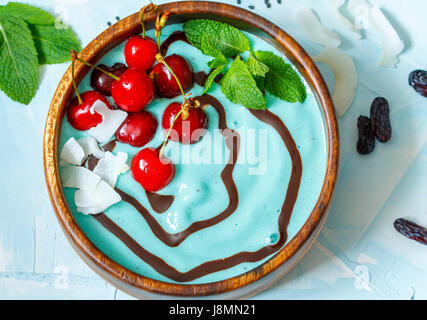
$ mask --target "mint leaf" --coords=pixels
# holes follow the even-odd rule
[[[19,3],[13,2],[9,2],[6,6],[0,7],[0,14],[12,15],[12,16],[23,19],[26,22],[30,24],[45,25],[51,25],[55,24],[55,19],[52,15],[45,11],[39,8],[30,5]]]
[[[262,62],[258,60],[255,56],[253,52],[251,52],[249,57],[246,62],[247,65],[250,71],[254,76],[265,77],[265,76],[269,70],[269,67]]]
[[[196,47],[204,52],[209,50],[213,47],[220,51],[225,57],[232,57],[246,51],[250,50],[250,43],[247,37],[238,29],[230,25],[216,21],[204,19],[198,19],[185,22],[183,27],[188,40]],[[208,42],[209,48],[205,47]],[[205,43],[202,42],[204,38]]]
[[[303,102],[306,97],[306,89],[300,77],[295,70],[280,57],[271,52],[263,51],[257,51],[253,53],[257,59],[268,66],[269,70],[265,77],[265,89],[275,96],[283,100],[290,102]]]
[[[11,99],[26,104],[30,102],[36,93],[38,81],[38,62],[37,53],[31,36],[31,32],[23,20],[9,15],[0,14],[0,36],[3,40],[0,49],[0,89],[4,91]]]
[[[211,72],[206,80],[204,89],[202,93],[202,95],[206,93],[210,88],[212,86],[213,82],[217,76],[223,72],[226,66],[227,65],[222,65],[215,69]]]
[[[260,91],[247,66],[238,55],[230,67],[230,68],[220,81],[222,91],[227,98],[234,103],[240,104],[251,109],[266,109],[266,102],[261,91]]]
[[[257,86],[263,94],[264,96],[265,90],[265,78],[260,76],[253,76],[254,79],[257,85]]]
[[[220,57],[216,57],[212,60],[207,63],[207,65],[211,68],[216,68],[221,66],[226,65],[228,64],[228,60],[223,56],[218,56]]]
[[[33,40],[38,53],[38,59],[40,64],[50,64],[61,63],[69,61],[70,54],[70,50],[74,49],[79,52],[81,49],[80,44],[73,32],[69,29],[58,29],[54,26],[30,25],[30,29],[32,33]]]
[[[214,42],[207,34],[203,34],[202,38],[201,39],[201,49],[204,54],[214,57],[225,57],[221,51],[216,47]]]
[[[202,50],[204,54],[214,57],[214,59],[208,62],[208,66],[211,68],[216,68],[220,66],[228,63],[228,62],[227,58],[223,55],[221,51],[212,45],[211,41],[207,35],[203,35],[202,38],[201,43],[203,50]]]

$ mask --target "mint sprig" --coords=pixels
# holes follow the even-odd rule
[[[12,2],[0,7],[0,89],[6,93],[11,99],[27,105],[36,94],[38,81],[38,65],[45,64],[61,63],[69,60],[69,53],[71,49],[81,50],[80,44],[73,32],[66,26],[62,24],[60,30],[55,26],[56,18],[49,13],[39,8],[24,4]]]
[[[204,19],[197,19],[186,22],[183,27],[188,40],[197,48],[207,55],[214,58],[207,63],[212,70],[205,84],[203,95],[210,89],[215,78],[221,73],[225,73],[220,82],[222,92],[231,101],[252,109],[266,109],[265,91],[287,102],[303,102],[307,95],[305,87],[300,77],[290,64],[286,63],[283,58],[268,51],[252,51],[249,39],[238,29],[225,23]],[[245,62],[240,55],[247,51],[251,51]],[[229,58],[235,58],[228,71]]]
[[[230,68],[222,78],[220,82],[222,91],[227,98],[234,103],[240,104],[250,109],[266,109],[266,101],[261,91],[260,91],[247,66],[238,55],[230,67]]]

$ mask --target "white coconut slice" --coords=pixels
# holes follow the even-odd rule
[[[395,67],[398,62],[398,55],[402,52],[404,48],[404,44],[395,30],[379,8],[377,6],[373,6],[370,12],[370,18],[369,20],[370,24],[376,31],[380,37],[382,46],[382,57],[378,64],[379,66],[388,67]]]
[[[78,211],[84,214],[95,214],[100,213],[104,211],[121,200],[121,196],[107,183],[105,181],[101,180],[94,189],[90,190],[78,190],[75,195],[75,200]]]
[[[311,9],[307,8],[303,8],[298,12],[297,17],[298,22],[311,41],[326,47],[337,47],[341,44],[341,40],[339,36],[336,32],[330,30],[322,25],[320,21],[316,15]]]
[[[128,154],[123,152],[119,152],[115,155],[108,151],[105,154],[104,158],[102,158],[94,168],[93,172],[99,176],[108,183],[111,187],[115,186],[117,179],[119,175],[128,171],[130,167],[126,163],[128,158]]]
[[[93,188],[94,195],[97,202],[107,207],[109,207],[116,203],[120,201],[121,199],[120,195],[105,181],[101,180],[94,190]]]
[[[76,141],[82,146],[86,154],[86,156],[91,155],[95,156],[96,158],[100,159],[104,157],[104,151],[102,150],[98,144],[96,139],[92,137],[83,137]]]
[[[360,32],[351,21],[341,14],[340,9],[344,4],[347,0],[327,0],[328,3],[335,16],[343,23],[345,27],[355,35],[357,39],[362,39],[361,34]]]
[[[369,24],[370,11],[372,7],[372,5],[366,0],[348,0],[347,7],[348,12],[350,12],[354,17],[354,24],[356,28],[360,30],[363,29],[368,29],[370,22]]]
[[[100,205],[96,200],[93,194],[93,192],[94,188],[90,190],[84,190],[80,189],[76,190],[75,194],[74,195],[74,201],[76,206],[79,207],[88,208],[90,207],[95,208],[100,207]]]
[[[101,178],[90,170],[84,167],[76,166],[70,166],[62,169],[61,174],[62,187],[78,188],[84,190],[89,190],[94,189],[96,185],[100,182]]]
[[[120,110],[112,110],[107,107],[101,100],[97,100],[90,109],[91,113],[96,112],[102,116],[102,122],[95,127],[90,129],[88,133],[93,137],[100,143],[108,141],[114,134],[119,127],[127,117],[127,112]]]
[[[60,155],[61,164],[64,165],[65,163],[75,165],[81,165],[86,157],[85,151],[84,150],[81,146],[75,139],[76,138],[72,137],[71,138],[67,140],[63,147],[61,152]]]
[[[380,38],[382,49],[382,57],[378,64],[379,66],[388,67],[395,67],[399,61],[397,56],[404,50],[404,44],[395,30],[383,13],[379,7],[371,5],[367,0],[349,0],[348,9],[355,17],[355,23],[358,28],[364,29],[373,28]]]
[[[335,77],[335,85],[333,95],[333,101],[339,116],[342,117],[350,106],[354,98],[358,79],[356,67],[351,57],[343,51],[337,48],[326,48],[317,56],[313,60],[327,64],[333,72]]]
[[[101,207],[76,207],[76,210],[81,213],[87,215],[91,215],[101,213],[104,211]]]

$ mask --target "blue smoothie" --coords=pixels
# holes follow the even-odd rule
[[[259,120],[249,109],[232,103],[224,96],[218,84],[214,83],[208,93],[219,101],[225,110],[227,126],[240,135],[240,149],[232,175],[238,194],[238,205],[231,215],[218,223],[193,233],[177,245],[173,246],[167,244],[155,235],[147,222],[136,208],[126,201],[121,201],[107,209],[104,214],[149,253],[160,258],[180,273],[185,273],[208,262],[220,261],[241,252],[254,252],[279,241],[281,232],[278,222],[288,190],[288,186],[292,173],[293,160],[279,132],[269,124]],[[174,162],[176,171],[173,181],[158,193],[162,195],[174,195],[174,201],[164,213],[157,213],[151,207],[145,192],[133,178],[130,171],[119,176],[116,187],[134,198],[144,207],[167,234],[175,234],[185,230],[195,222],[213,218],[229,206],[229,194],[221,176],[230,156],[223,134],[218,130],[220,117],[216,109],[209,105],[204,108],[210,122],[206,134],[197,144],[185,145],[171,141],[166,146],[164,154]],[[303,103],[288,103],[266,93],[268,110],[279,118],[289,131],[298,150],[302,165],[302,172],[295,204],[287,228],[287,242],[291,240],[304,224],[318,200],[325,176],[327,157],[327,143],[323,117],[315,97],[306,83],[307,97]],[[74,202],[75,189],[63,188],[70,209],[81,228],[95,245],[108,256],[121,265],[146,277],[167,282],[182,282],[161,273],[146,262],[92,216],[83,215],[77,211]],[[222,280],[242,274],[260,265],[269,259],[274,253],[254,262],[244,262],[185,281],[185,283],[207,283]],[[176,41],[169,47],[168,54],[179,54],[189,61],[195,72],[210,72],[206,63],[212,59],[194,47],[182,41]],[[174,99],[156,99],[144,109],[154,114],[160,124],[164,110],[172,101],[181,102],[182,96]],[[78,138],[88,136],[87,132],[75,130],[64,117],[60,138],[59,151],[70,137]],[[105,55],[99,62],[110,66],[117,62],[124,62],[123,43]],[[246,32],[253,50],[271,51],[278,55],[284,56],[264,40]],[[141,149],[117,142],[113,153],[126,152],[129,156],[128,165],[135,154]],[[159,124],[155,138],[144,147],[158,148],[163,142],[165,135]],[[183,29],[181,24],[166,26],[162,34],[162,41],[175,31]],[[91,90],[89,73],[79,85],[79,92]],[[195,83],[191,91],[193,97],[200,95],[204,89]],[[154,38],[154,34],[151,30],[147,35]]]

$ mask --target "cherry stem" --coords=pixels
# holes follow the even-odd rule
[[[169,18],[171,14],[170,12],[164,12],[160,18],[159,14],[158,13],[155,25],[155,33],[157,41],[158,49],[159,52],[156,56],[156,60],[164,65],[174,77],[178,85],[180,90],[183,97],[183,104],[185,104],[186,100],[185,93],[180,82],[178,78],[174,72],[169,66],[166,62],[161,52],[161,46],[160,42],[161,34],[162,30]]]
[[[174,125],[177,119],[182,115],[183,119],[188,118],[188,108],[187,97],[179,80],[175,73],[167,63],[164,58],[161,52],[161,43],[160,41],[162,30],[165,25],[171,14],[170,12],[166,12],[160,17],[158,13],[155,25],[155,35],[157,40],[157,44],[159,53],[155,56],[158,63],[162,63],[174,77],[177,83],[181,93],[183,97],[183,102],[180,110],[175,117],[168,131],[165,139],[161,147],[159,154],[159,158],[161,158],[163,154],[164,149],[168,140]]]
[[[78,91],[75,79],[74,71],[75,69],[75,58],[73,54],[72,55],[72,62],[71,66],[72,80],[73,86],[78,100],[79,104],[82,104],[83,102],[81,97]]]
[[[160,36],[161,32],[159,32],[159,37],[157,37],[157,40],[158,52],[162,52],[161,51]]]
[[[155,26],[155,35],[157,40],[157,44],[159,53],[161,53],[161,46],[160,39],[163,27],[164,27],[169,18],[171,14],[170,12],[164,12],[160,18],[159,13],[157,16]]]
[[[173,127],[178,118],[182,113],[184,110],[182,107],[175,117],[168,131],[164,141],[161,147],[159,154],[159,158],[161,158],[165,147],[171,133]]]
[[[145,28],[144,19],[143,19],[145,14],[150,12],[156,9],[158,7],[150,1],[150,4],[149,4],[142,8],[141,9],[139,13],[140,13],[140,20],[142,28],[142,38],[145,39]]]
[[[77,56],[77,52],[75,50],[71,50],[71,54],[74,60],[73,61],[77,60],[78,61],[90,67],[98,70],[102,72],[107,75],[116,80],[120,80],[120,78],[113,74],[103,69],[88,62],[83,60]]]
[[[160,41],[161,33],[160,20],[159,13],[157,16],[155,27],[155,34],[157,42],[158,50],[159,53],[161,53],[161,45]]]
[[[141,9],[140,14],[140,20],[142,28],[142,38],[145,39],[145,25],[143,19],[143,12]]]
[[[183,103],[187,102],[186,101],[186,96],[181,84],[177,76],[174,72],[166,62],[164,58],[161,54],[157,54],[156,57],[157,61],[158,61],[164,65],[174,77],[178,85],[180,90],[183,97]]]

